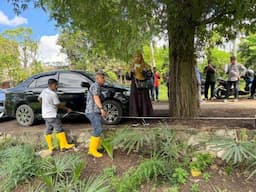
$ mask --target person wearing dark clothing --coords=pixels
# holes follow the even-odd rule
[[[251,87],[251,94],[249,98],[250,99],[254,99],[255,98],[256,84],[256,66],[254,66],[255,70],[254,68],[254,76]]]
[[[205,67],[204,71],[206,74],[205,85],[204,96],[205,94],[205,99],[208,100],[208,91],[210,87],[211,89],[211,95],[210,99],[213,99],[214,97],[215,88],[216,78],[216,71],[215,66],[212,65],[211,61],[208,61],[208,65]]]
[[[127,76],[127,80],[131,80],[131,92],[129,104],[129,115],[133,117],[143,117],[152,116],[153,112],[153,110],[151,100],[149,94],[149,89],[147,80],[152,77],[152,72],[149,65],[145,63],[143,57],[141,53],[137,53],[135,57],[135,60],[131,67],[130,72]],[[139,125],[138,121],[134,121],[132,125],[134,127]],[[149,125],[144,119],[142,119],[142,123],[144,126]]]

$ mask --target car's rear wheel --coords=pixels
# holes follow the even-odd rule
[[[29,126],[33,124],[35,120],[34,112],[32,108],[28,105],[24,104],[20,106],[19,106],[16,111],[16,119],[18,123],[19,124],[23,126]]]
[[[103,119],[103,123],[106,124],[107,124],[111,125],[120,123],[122,115],[123,115],[123,111],[120,103],[116,101],[112,100],[108,100],[104,102],[103,101],[103,106],[104,110],[108,113],[107,114],[106,118]]]

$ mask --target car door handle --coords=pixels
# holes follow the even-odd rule
[[[65,93],[62,91],[57,91],[57,94],[61,95]]]
[[[27,91],[26,94],[29,95],[33,95],[34,94],[33,91]]]

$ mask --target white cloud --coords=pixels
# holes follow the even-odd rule
[[[38,59],[44,63],[50,64],[59,63],[66,64],[67,62],[67,56],[63,53],[60,52],[61,48],[58,44],[57,46],[57,41],[59,36],[57,33],[56,35],[48,36],[42,36],[40,39],[39,44],[38,55]]]
[[[12,19],[9,19],[7,15],[3,14],[5,13],[0,10],[0,25],[16,26],[24,24],[27,24],[28,23],[27,19],[21,16],[16,16]]]

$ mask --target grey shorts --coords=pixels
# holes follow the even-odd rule
[[[55,118],[45,118],[44,121],[45,119],[46,129],[46,135],[48,134],[52,134],[53,130],[54,130],[54,128],[57,133],[62,132],[63,132],[63,129],[62,124],[60,120],[61,119]]]

